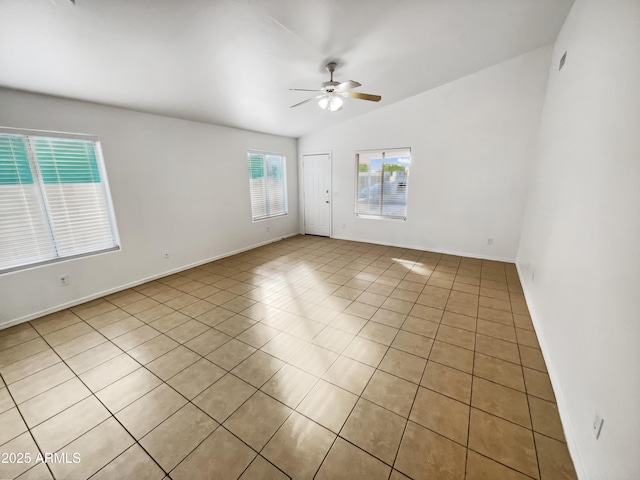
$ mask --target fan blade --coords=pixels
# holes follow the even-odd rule
[[[304,104],[323,97],[326,95],[322,94],[324,95],[319,95],[306,100],[299,103],[291,106],[290,108],[293,108]]]
[[[288,90],[293,91],[307,91],[311,92],[322,91],[321,89],[303,89],[291,88]]]
[[[335,87],[335,90],[340,91],[344,91],[359,87],[361,86],[361,84],[357,82],[350,80],[349,81],[343,82],[339,84]]]
[[[357,92],[345,92],[347,97],[353,98],[371,101],[377,102],[381,100],[381,96]]]

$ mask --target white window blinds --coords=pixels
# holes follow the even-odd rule
[[[252,220],[255,221],[287,214],[286,180],[285,159],[282,155],[250,151],[248,153],[249,174]]]
[[[88,140],[86,136],[50,136],[44,132],[16,133],[8,129],[0,129],[0,273],[57,260],[120,248],[98,141],[94,139]]]
[[[356,191],[356,203],[355,210],[356,216],[399,219],[406,220],[407,212],[407,198],[411,157],[410,149],[395,149],[357,152],[356,157],[357,178]]]

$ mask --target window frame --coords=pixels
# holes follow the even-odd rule
[[[282,153],[262,150],[248,149],[247,152],[247,163],[249,178],[249,196],[251,213],[252,223],[260,222],[266,220],[286,216],[289,214],[288,207],[287,170],[286,165],[286,156]],[[252,155],[261,155],[263,158],[263,170],[265,173],[265,180],[266,182],[268,169],[267,164],[267,156],[276,156],[282,158],[283,197],[284,201],[284,213],[268,214],[262,217],[254,218],[253,211],[253,207],[251,191],[251,168],[250,161]],[[268,211],[269,200],[268,196],[269,189],[265,183],[264,203]]]
[[[381,197],[384,192],[384,172],[385,158],[389,152],[408,152],[410,160],[410,167],[413,159],[411,147],[395,147],[393,148],[359,150],[355,152],[355,168],[356,172],[355,179],[354,206],[354,214],[356,218],[387,220],[393,220],[406,221],[408,217],[409,206],[408,205],[408,197],[410,173],[407,173],[405,211],[404,216],[388,215],[363,214],[358,212],[359,198],[359,184],[360,154],[380,153],[382,161],[382,170]]]
[[[117,251],[122,249],[117,223],[100,140],[97,135],[55,131],[6,127],[0,125],[0,134],[13,135],[20,135],[24,137],[38,137],[56,139],[64,139],[79,140],[93,143],[97,166],[100,177],[107,212],[114,242],[114,247],[102,248],[76,254],[60,256],[56,242],[56,236],[51,223],[50,211],[48,205],[49,201],[45,192],[43,176],[33,148],[29,146],[27,150],[29,165],[33,180],[37,187],[40,200],[45,207],[46,220],[52,237],[57,256],[53,258],[32,262],[24,263],[10,267],[0,268],[0,275],[67,261],[75,259]]]

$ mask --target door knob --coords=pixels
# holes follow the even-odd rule
[[[324,202],[328,204],[330,202],[327,200]]]

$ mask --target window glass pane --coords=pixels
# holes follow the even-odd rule
[[[57,253],[42,200],[38,185],[31,182],[31,184],[0,185],[0,270],[56,258]]]
[[[90,183],[101,182],[93,142],[81,141],[80,140],[31,137],[44,183]]]
[[[279,155],[254,152],[248,152],[251,210],[252,208],[252,218],[254,221],[276,216],[287,214],[285,160],[283,156]]]
[[[28,184],[33,183],[33,178],[30,166],[26,147],[23,136],[19,135],[10,135],[0,134],[0,185],[21,184]]]
[[[39,187],[34,181],[24,136],[0,134],[0,269],[10,268],[29,263],[55,258],[56,252]]]
[[[102,183],[69,183],[45,184],[44,188],[48,203],[51,224],[60,256],[74,255],[112,247],[115,243],[111,223],[110,215]]]
[[[356,216],[370,216],[405,219],[407,214],[407,199],[410,164],[410,149],[394,149],[394,150],[358,152],[357,159]]]
[[[263,155],[251,154],[249,156],[249,160],[250,178],[253,179],[260,178],[264,176],[264,170]]]
[[[1,133],[0,138],[0,271],[68,257],[117,248],[117,236],[107,189],[99,163],[99,146],[97,142],[79,139],[7,134]]]
[[[284,177],[284,167],[283,158],[279,156],[267,155],[266,159],[268,175],[268,189],[267,187],[269,216],[281,215],[286,213],[286,195]]]
[[[382,193],[381,186],[383,181],[382,158],[382,152],[364,152],[359,154],[358,171],[357,200],[357,213],[360,215],[381,215],[382,211]]]

